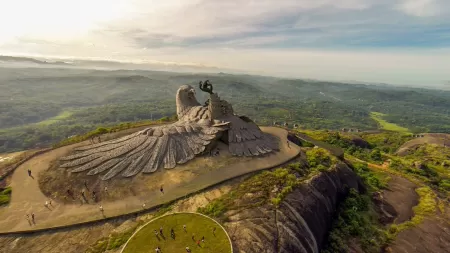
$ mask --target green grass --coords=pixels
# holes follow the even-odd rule
[[[402,157],[390,155],[389,157],[391,161],[389,167],[391,173],[397,173],[407,178],[411,181],[416,182],[419,184],[424,184],[436,191],[440,197],[447,198],[450,193],[450,173],[447,167],[442,166],[443,161],[449,162],[446,156],[448,155],[448,151],[444,150],[448,148],[437,147],[433,148],[433,145],[424,145],[416,149],[412,154]],[[415,163],[419,163],[421,167],[416,167]]]
[[[114,233],[110,235],[109,242],[108,246],[106,248],[107,250],[111,250],[119,248],[121,246],[127,242],[127,241],[133,234],[136,229],[136,227],[133,227],[122,233]]]
[[[371,118],[378,122],[381,128],[382,129],[386,130],[391,131],[406,133],[410,133],[409,129],[407,128],[405,128],[393,123],[391,123],[383,119],[383,116],[387,115],[382,113],[376,112],[371,112]]]
[[[62,112],[56,116],[51,118],[49,118],[43,121],[41,121],[35,124],[42,126],[47,126],[51,124],[58,123],[56,122],[69,118],[71,115],[72,117],[73,112],[68,111],[64,111]]]
[[[226,212],[230,210],[241,210],[261,206],[267,204],[271,204],[277,207],[287,195],[295,189],[300,184],[309,178],[319,173],[330,169],[337,161],[335,158],[331,157],[329,151],[319,148],[317,149],[310,149],[307,154],[310,164],[306,165],[302,163],[292,163],[283,167],[268,171],[264,171],[253,176],[247,179],[239,185],[235,187],[229,192],[210,202],[204,207],[197,208],[198,212],[215,218],[224,221],[228,219]]]
[[[225,214],[228,210],[236,210],[259,206],[269,203],[269,201],[276,206],[280,203],[282,199],[300,183],[300,180],[296,178],[293,172],[296,171],[299,173],[308,173],[311,171],[306,168],[302,168],[300,164],[293,164],[284,168],[278,168],[272,171],[264,171],[248,179],[228,193],[212,201],[206,205],[207,206],[198,208],[197,212],[222,220],[226,220],[227,218]],[[244,204],[239,201],[246,197],[249,193],[254,196]],[[274,191],[274,187],[276,187],[277,191]]]
[[[185,249],[187,246],[195,253],[231,253],[231,246],[225,231],[216,223],[210,219],[198,214],[184,213],[178,213],[169,215],[163,216],[149,223],[133,236],[127,245],[123,252],[126,253],[142,253],[155,252],[155,248],[159,246],[164,253],[179,252],[186,252]],[[196,243],[192,238],[193,234],[196,240],[201,240],[203,235],[205,238],[205,242],[201,243],[201,247],[197,246]],[[163,227],[163,234],[165,239],[161,236],[155,236],[154,230],[159,231],[159,227]],[[170,232],[171,227],[175,232],[175,239],[171,239]],[[187,226],[187,232],[183,232],[183,225]],[[213,232],[213,228],[217,228],[214,237]]]
[[[12,191],[11,187],[6,187],[8,188],[2,189],[0,191],[0,206],[5,205],[7,205],[10,201],[10,196],[12,192]]]

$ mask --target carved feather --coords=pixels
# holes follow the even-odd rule
[[[70,168],[72,172],[81,172],[88,171],[87,175],[102,175],[102,180],[107,180],[120,174],[125,177],[133,176],[139,173],[151,173],[162,168],[170,169],[179,164],[185,163],[204,151],[213,140],[218,138],[222,131],[228,131],[229,150],[233,154],[239,156],[254,156],[268,153],[278,148],[278,141],[270,136],[262,133],[258,126],[246,118],[242,119],[234,115],[225,115],[221,118],[211,120],[211,113],[207,106],[201,106],[192,94],[193,87],[185,85],[178,90],[176,99],[177,107],[178,122],[168,125],[150,127],[138,132],[117,139],[76,148],[74,154],[61,158],[63,168]]]

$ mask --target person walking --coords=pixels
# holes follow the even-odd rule
[[[163,234],[163,227],[161,226],[159,230],[159,232],[162,236]]]
[[[184,232],[187,232],[186,227],[186,225],[183,225],[183,228]]]
[[[160,191],[163,195],[164,194],[164,190],[162,185],[161,184]]]
[[[104,188],[105,193],[108,194],[108,187],[106,185]]]
[[[191,251],[189,247],[186,247],[186,251],[187,253],[191,253]]]
[[[101,205],[100,204],[99,208],[102,213],[104,212],[103,206]]]
[[[31,215],[33,223],[35,223],[35,215],[33,212]]]
[[[74,196],[71,190],[69,189],[67,189],[67,195],[73,199],[74,199]]]
[[[161,250],[159,246],[155,249],[155,252],[157,253],[161,253]]]
[[[29,177],[32,177],[31,172],[31,170],[29,169],[27,170],[28,172]]]

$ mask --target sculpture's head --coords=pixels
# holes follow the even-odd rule
[[[177,113],[178,117],[181,118],[187,110],[191,107],[200,105],[195,96],[195,90],[192,86],[188,85],[182,85],[178,90],[176,95],[176,99]]]

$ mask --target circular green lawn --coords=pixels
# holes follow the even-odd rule
[[[163,216],[155,219],[151,221],[138,230],[129,240],[121,253],[153,253],[159,245],[162,253],[181,253],[186,252],[186,247],[190,248],[192,253],[228,253],[232,252],[231,242],[225,230],[214,220],[204,215],[193,213],[176,213]],[[159,233],[160,227],[163,227],[163,235],[155,236],[155,229]],[[171,229],[173,228],[175,235],[175,240],[171,236]],[[204,235],[204,241],[197,245],[197,241],[202,239]],[[183,229],[183,225],[186,225],[186,233]],[[212,232],[215,227],[215,233]],[[192,238],[194,235],[194,241]]]

